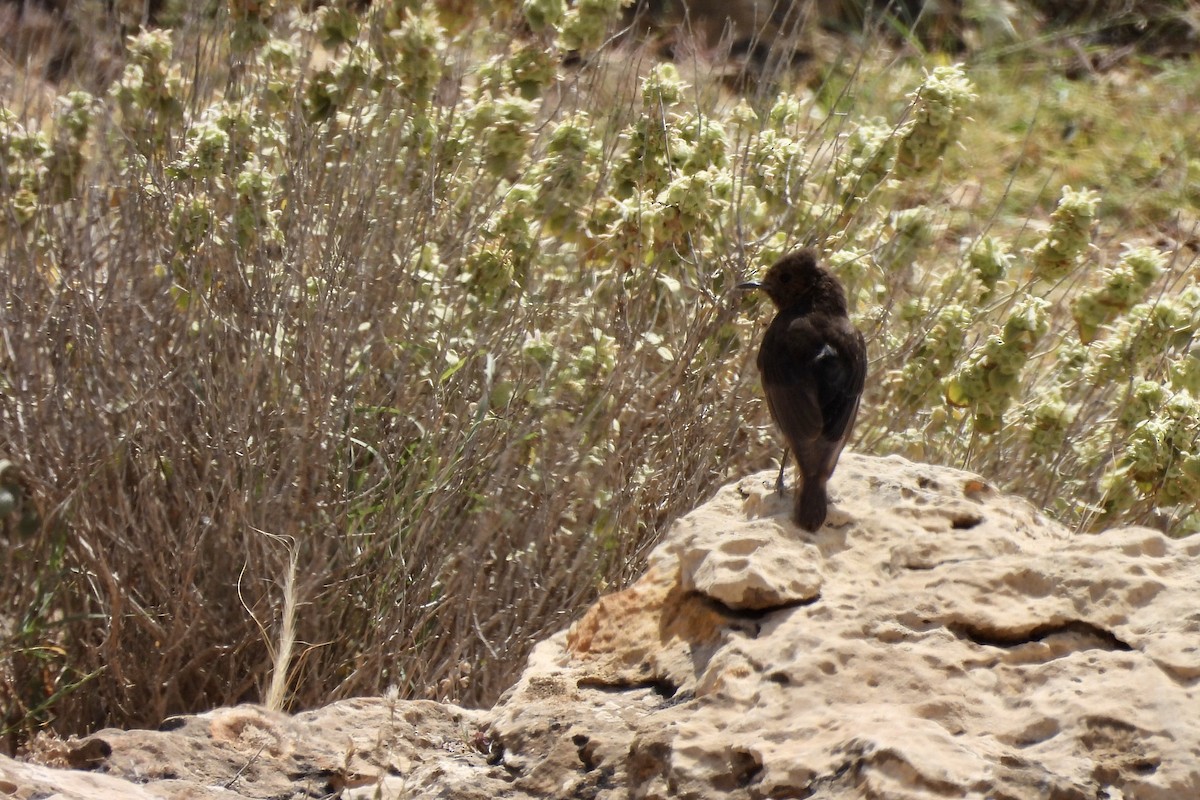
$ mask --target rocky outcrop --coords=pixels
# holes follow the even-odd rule
[[[474,711],[426,702],[359,698],[291,717],[244,706],[170,721],[162,731],[108,731],[41,751],[33,762],[0,761],[0,791],[17,797],[276,798],[288,797],[553,798],[1163,798],[1200,797],[1200,614],[1194,601],[1200,581],[1200,540],[1172,540],[1145,528],[1073,536],[1019,500],[999,494],[974,474],[846,453],[832,482],[830,520],[817,534],[806,534],[788,521],[790,501],[773,493],[773,474],[759,474],[723,488],[713,500],[679,521],[652,556],[645,575],[630,588],[601,599],[569,629],[539,644],[519,682],[489,711]]]

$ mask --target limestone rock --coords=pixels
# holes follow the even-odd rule
[[[219,800],[241,798],[373,797],[377,787],[391,787],[386,797],[422,796],[432,786],[466,800],[485,800],[503,786],[487,777],[485,759],[472,740],[483,723],[481,712],[425,701],[392,701],[382,698],[356,698],[292,716],[249,705],[169,719],[157,730],[104,730],[82,740],[40,747],[37,760],[64,768],[56,770],[0,758],[0,798],[7,782],[15,788],[7,794],[20,797],[110,798],[171,798],[175,800]]]
[[[928,798],[1200,798],[1200,616],[1195,599],[1200,580],[1200,540],[1174,540],[1138,527],[1074,536],[1020,500],[1004,496],[970,473],[846,453],[832,481],[828,524],[812,535],[789,523],[790,498],[775,495],[773,472],[755,475],[721,489],[713,500],[679,521],[651,557],[646,574],[630,588],[598,600],[571,628],[537,645],[519,682],[489,711],[472,711],[430,703],[359,699],[290,717],[246,706],[173,720],[168,731],[105,731],[26,764],[0,759],[0,796],[187,798],[341,796],[395,798]]]

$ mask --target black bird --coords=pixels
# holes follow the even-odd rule
[[[824,523],[827,511],[826,486],[854,425],[866,376],[865,340],[849,319],[845,291],[837,278],[817,265],[814,251],[806,249],[787,254],[769,269],[761,282],[740,283],[738,289],[764,289],[779,311],[765,332],[757,360],[768,407],[799,467],[801,483],[796,495],[793,520],[804,529],[815,532]],[[779,485],[782,490],[782,464]]]

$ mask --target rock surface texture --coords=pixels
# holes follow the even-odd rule
[[[108,731],[38,751],[36,763],[0,759],[0,794],[25,798],[612,798],[1052,798],[1056,800],[1200,798],[1200,538],[1176,541],[1144,528],[1075,536],[970,473],[845,453],[831,485],[830,519],[817,534],[806,534],[789,522],[790,498],[775,496],[773,472],[745,478],[678,522],[652,556],[645,576],[627,590],[602,598],[569,629],[537,645],[520,680],[491,710],[473,711],[436,703],[357,699],[289,717],[247,706],[170,720],[161,731]]]

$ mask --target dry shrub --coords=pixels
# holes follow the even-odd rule
[[[406,694],[488,703],[505,688],[533,642],[562,627],[603,589],[628,582],[661,529],[728,476],[728,461],[748,449],[743,417],[757,377],[733,328],[737,303],[723,293],[737,279],[733,263],[678,253],[598,266],[565,239],[527,237],[537,263],[496,245],[498,210],[543,149],[545,119],[518,117],[512,136],[480,157],[473,149],[521,109],[515,96],[495,119],[491,92],[439,104],[407,87],[355,85],[363,51],[314,71],[283,43],[205,107],[219,78],[185,81],[168,37],[151,33],[132,43],[133,66],[102,108],[76,95],[44,139],[11,118],[8,150],[73,151],[86,163],[62,198],[14,165],[7,188],[27,212],[8,214],[0,295],[4,300],[0,451],[21,465],[20,493],[41,511],[36,532],[8,537],[7,653],[1,690],[13,729],[52,720],[57,731],[78,732],[106,724],[155,725],[170,714],[264,697],[273,670],[287,669],[288,708],[397,687]],[[425,64],[446,92],[473,78],[446,53],[430,52]],[[294,659],[276,658],[286,594],[294,628]],[[498,223],[520,225],[534,214],[521,206]],[[65,141],[73,108],[80,136]]]

